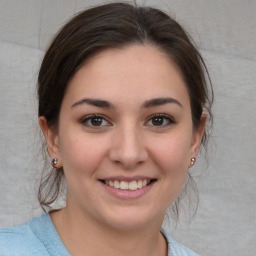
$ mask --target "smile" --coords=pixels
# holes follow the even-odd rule
[[[113,188],[123,190],[128,190],[135,191],[144,187],[145,187],[155,181],[156,181],[155,179],[149,180],[151,179],[142,179],[138,180],[127,181],[117,180],[102,180],[103,183]]]
[[[120,177],[113,177],[99,180],[105,190],[113,196],[120,199],[137,199],[147,194],[151,190],[155,183],[156,183],[157,179],[153,179],[148,177],[133,177],[127,178],[129,177],[118,176]]]

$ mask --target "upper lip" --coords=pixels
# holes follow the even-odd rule
[[[113,176],[109,177],[106,177],[98,180],[110,181],[109,180],[125,181],[130,182],[130,181],[139,180],[151,180],[155,179],[155,178],[147,176],[135,176],[131,177],[119,176]]]

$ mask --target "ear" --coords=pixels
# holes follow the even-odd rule
[[[205,125],[206,123],[207,117],[205,113],[202,113],[200,120],[200,123],[196,130],[194,130],[193,135],[193,137],[191,147],[190,159],[195,158],[196,158],[197,155],[201,144],[202,139],[204,132]],[[189,166],[190,168],[194,163],[194,161],[192,161]]]
[[[56,168],[60,168],[61,166],[61,159],[59,145],[59,140],[57,132],[52,128],[54,127],[49,127],[47,120],[44,116],[40,116],[42,117],[39,117],[39,124],[42,131],[44,135],[47,145],[48,152],[51,159],[56,158],[58,159],[58,164],[54,167]]]

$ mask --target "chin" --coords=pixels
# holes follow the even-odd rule
[[[137,230],[145,227],[150,225],[154,225],[154,223],[160,223],[160,227],[161,225],[164,217],[164,213],[163,215],[154,216],[151,214],[146,214],[138,213],[138,210],[134,212],[119,213],[114,216],[113,216],[110,221],[110,218],[108,224],[114,228],[118,230],[127,231]]]

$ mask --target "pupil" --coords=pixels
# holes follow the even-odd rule
[[[161,117],[155,117],[152,121],[153,125],[159,126],[163,124],[163,118]]]
[[[93,126],[100,126],[102,123],[102,118],[98,117],[94,117],[96,118],[92,118],[91,122]]]

